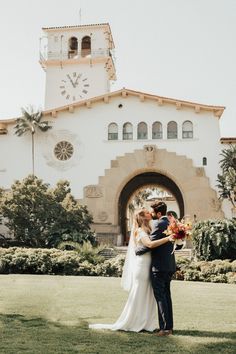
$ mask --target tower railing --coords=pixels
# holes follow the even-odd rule
[[[55,60],[63,60],[74,59],[93,58],[109,57],[113,60],[111,51],[108,49],[103,49],[91,50],[85,49],[87,50],[76,51],[78,50],[58,51],[56,51],[40,52],[40,61]]]

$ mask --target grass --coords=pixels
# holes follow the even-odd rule
[[[236,343],[236,285],[190,282],[182,282],[174,281],[172,285],[175,325],[175,336],[160,338],[146,332],[135,333],[88,330],[88,323],[111,323],[115,321],[122,309],[128,295],[120,287],[120,279],[114,278],[84,277],[66,276],[0,275],[0,354],[34,353],[73,353],[110,354],[141,353],[145,354],[168,353],[235,353]]]

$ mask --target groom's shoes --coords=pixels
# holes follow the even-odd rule
[[[161,337],[162,336],[166,336],[173,335],[173,330],[160,330],[156,335]]]

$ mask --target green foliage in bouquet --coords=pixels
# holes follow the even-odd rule
[[[236,260],[236,219],[229,220],[225,219],[223,220],[211,220],[201,221],[195,224],[192,233],[192,237],[195,255],[198,260],[205,260],[210,261],[216,259],[227,259]]]
[[[73,241],[82,244],[85,240],[95,244],[95,237],[89,228],[93,218],[89,213],[86,206],[81,206],[71,194],[68,181],[59,181],[55,188],[48,188],[50,186],[35,176],[31,175],[21,181],[17,181],[11,186],[11,191],[0,194],[0,213],[7,220],[6,225],[14,235],[15,239],[24,243],[25,246],[36,247],[56,247],[61,241]]]

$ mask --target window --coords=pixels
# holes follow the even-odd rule
[[[108,140],[118,140],[118,127],[116,123],[110,123],[108,127]]]
[[[66,141],[62,141],[58,143],[57,143],[54,149],[54,153],[57,159],[63,161],[70,159],[72,157],[74,150],[73,146],[70,142]]]
[[[203,157],[203,161],[202,162],[203,166],[206,166],[207,164],[207,158],[205,157]]]
[[[147,139],[148,135],[148,133],[147,124],[144,122],[140,122],[138,125],[137,139]]]
[[[154,122],[152,126],[152,139],[162,139],[162,124],[159,122]]]
[[[167,126],[167,138],[170,139],[177,139],[178,137],[177,127],[177,123],[174,121],[170,121]]]
[[[69,45],[68,56],[69,60],[70,58],[74,58],[78,53],[78,39],[75,37],[71,37],[69,40]]]
[[[133,138],[133,127],[131,123],[125,123],[123,126],[123,140],[132,140]]]
[[[87,36],[86,36],[82,38],[81,47],[81,56],[84,57],[91,54],[91,37]]]
[[[189,139],[193,138],[193,125],[191,121],[185,121],[182,126],[182,138],[185,139]]]

